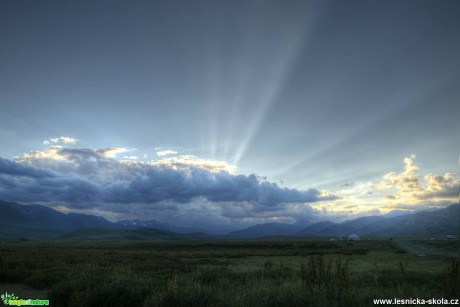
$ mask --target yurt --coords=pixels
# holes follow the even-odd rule
[[[348,241],[355,241],[360,240],[360,238],[357,234],[353,233],[348,236]]]

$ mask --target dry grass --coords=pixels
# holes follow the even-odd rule
[[[58,306],[286,306],[368,306],[373,298],[458,296],[458,262],[449,262],[441,257],[417,257],[409,253],[401,253],[385,240],[354,242],[350,246],[343,242],[332,243],[317,241],[256,241],[171,243],[81,242],[66,243],[62,242],[6,244],[0,246],[0,292],[6,291],[29,298],[33,295],[50,299],[51,304]]]

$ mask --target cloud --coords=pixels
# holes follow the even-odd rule
[[[208,160],[189,155],[146,161],[123,159],[117,159],[117,154],[133,150],[115,147],[101,149],[69,148],[58,146],[53,146],[41,151],[34,151],[15,157],[15,161],[0,159],[0,199],[28,202],[39,202],[70,209],[98,210],[102,212],[112,212],[121,214],[142,214],[141,217],[172,216],[180,215],[177,211],[184,212],[199,210],[202,217],[212,213],[222,219],[244,219],[251,218],[270,219],[274,216],[288,218],[298,216],[304,218],[317,212],[308,205],[314,202],[339,199],[336,195],[328,191],[314,189],[300,190],[281,187],[277,184],[255,175],[235,175],[236,168],[225,162]]]
[[[42,202],[49,203],[64,202],[70,204],[75,208],[89,208],[94,207],[94,202],[99,192],[98,186],[91,182],[80,178],[51,177],[47,178],[29,178],[7,177],[0,173],[0,199],[4,200],[26,202]]]
[[[131,149],[112,147],[97,150],[81,148],[67,148],[60,146],[53,146],[41,151],[34,151],[18,156],[14,157],[15,161],[22,165],[44,169],[50,169],[61,175],[69,176],[76,175],[100,182],[125,179],[133,175],[131,174],[137,170],[133,167],[125,167],[129,162],[124,163],[115,159],[116,155],[120,153],[132,151]]]
[[[384,180],[374,185],[374,189],[379,190],[391,190],[393,193],[384,196],[384,200],[389,201],[389,207],[394,208],[402,208],[406,209],[411,206],[415,208],[423,207],[440,206],[456,202],[458,195],[459,180],[455,178],[455,174],[448,172],[442,175],[438,175],[428,174],[422,177],[418,172],[420,168],[415,163],[416,155],[412,155],[404,159],[404,170],[400,173],[390,172],[383,176]]]
[[[425,199],[438,198],[457,198],[459,191],[459,181],[455,179],[455,174],[451,173],[446,173],[443,175],[435,175],[429,174],[423,177],[426,183],[427,183],[424,192],[421,196]]]
[[[182,155],[177,157],[164,158],[160,160],[150,162],[151,165],[166,166],[175,169],[179,170],[181,169],[185,170],[191,168],[196,168],[203,169],[207,170],[211,172],[216,172],[225,171],[231,174],[236,174],[237,167],[228,163],[224,161],[219,161],[202,159],[192,155]]]
[[[86,179],[75,176],[63,176],[53,171],[20,164],[9,160],[0,158],[0,199],[3,199],[15,201],[34,202],[38,201],[51,202],[58,200],[71,202],[81,207],[83,201],[91,201],[98,191],[98,187]]]
[[[106,157],[114,158],[115,157],[120,153],[130,152],[135,151],[135,149],[131,149],[118,147],[112,147],[104,149],[103,149],[96,151]]]
[[[53,173],[49,171],[32,167],[22,165],[6,159],[0,158],[0,175],[4,175],[20,177],[42,178],[49,177],[54,177]]]
[[[134,155],[131,155],[127,156],[123,156],[123,159],[130,160],[138,160],[139,158],[139,157]]]
[[[60,137],[52,138],[48,139],[43,142],[44,145],[49,145],[52,143],[72,144],[75,144],[78,140],[74,138],[62,136]]]
[[[156,151],[156,153],[159,157],[160,156],[173,155],[177,154],[177,152],[172,150],[160,150]]]
[[[398,198],[393,195],[385,195],[384,198],[386,200],[395,200]]]
[[[304,203],[337,198],[333,195],[322,196],[320,190],[310,189],[306,191],[300,191],[295,189],[281,188],[275,183],[260,180],[254,175],[232,175],[225,171],[215,172],[199,168],[192,168],[186,172],[185,171],[163,166],[149,166],[128,180],[115,182],[105,186],[105,201],[126,203],[139,202],[158,202],[164,200],[173,200],[179,203],[187,203],[198,197],[202,197],[211,202],[248,202],[265,207],[275,207],[287,203]]]
[[[115,158],[117,154],[132,151],[132,149],[117,147],[113,147],[95,150],[91,149],[85,149],[67,148],[60,146],[53,146],[41,151],[34,151],[18,156],[14,157],[15,161],[23,165],[52,169],[58,172],[69,174],[76,173],[80,175],[94,178],[96,177],[103,182],[105,178],[109,180],[116,179],[126,179],[133,176],[141,170],[150,167],[157,167],[176,170],[184,172],[189,172],[194,169],[202,169],[213,173],[224,171],[234,175],[236,171],[236,167],[224,161],[218,161],[202,159],[192,155],[187,155],[143,162],[139,161],[127,161],[137,159],[128,159],[124,156],[125,161],[120,161]]]

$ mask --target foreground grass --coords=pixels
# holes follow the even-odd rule
[[[109,243],[73,242],[4,244],[0,246],[0,280],[1,292],[10,291],[9,287],[24,285],[24,293],[14,293],[27,299],[31,289],[45,293],[53,306],[301,306],[370,306],[373,298],[422,298],[459,297],[460,274],[457,261],[444,256],[422,257],[403,252],[393,241],[382,241],[338,242],[304,241],[266,241],[193,243],[131,243],[115,242]],[[446,242],[448,249],[458,249],[458,242]]]

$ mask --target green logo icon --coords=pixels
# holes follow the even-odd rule
[[[43,305],[49,305],[49,300],[27,299],[20,299],[12,293],[1,294],[0,299],[1,297],[1,299],[5,305],[14,306],[30,306],[30,305],[34,306]]]
[[[1,299],[5,305],[9,305],[9,300],[14,300],[18,298],[19,297],[14,296],[14,294],[9,294],[6,292],[7,293],[0,295]]]

